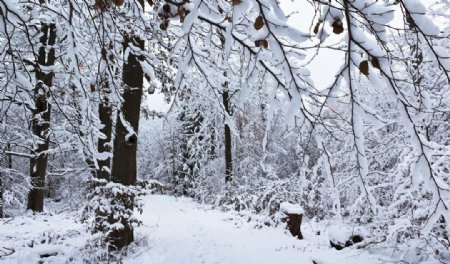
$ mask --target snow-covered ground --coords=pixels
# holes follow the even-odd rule
[[[304,240],[296,240],[285,229],[263,226],[255,229],[255,221],[247,221],[247,218],[238,216],[236,212],[225,212],[210,209],[187,198],[178,198],[160,195],[149,195],[144,198],[144,213],[138,217],[143,221],[143,225],[136,229],[136,239],[140,246],[134,248],[132,253],[123,258],[124,263],[167,264],[190,264],[203,263],[212,264],[241,263],[245,264],[302,263],[386,263],[390,257],[373,254],[366,250],[359,250],[353,247],[338,251],[330,247],[327,232],[316,236],[309,223],[304,224]],[[16,252],[7,257],[0,258],[0,263],[64,263],[68,261],[79,262],[88,251],[82,249],[89,237],[86,227],[77,220],[77,212],[65,212],[57,214],[43,214],[35,216],[28,214],[12,219],[0,220],[0,249],[13,248]]]
[[[28,212],[23,215],[12,218],[0,219],[0,255],[11,255],[0,258],[0,263],[28,264],[45,263],[64,263],[73,257],[78,255],[77,253],[84,245],[87,239],[86,226],[81,223],[79,219],[78,212],[58,211],[52,211],[34,215]]]
[[[239,217],[233,212],[224,212],[216,210],[210,210],[198,205],[190,199],[155,195],[146,197],[144,212],[141,218],[144,222],[145,226],[140,227],[137,232],[137,240],[145,236],[148,241],[147,249],[135,256],[129,256],[124,263],[173,264],[193,264],[197,263],[216,264],[236,263],[251,264],[274,264],[313,263],[313,259],[317,263],[385,263],[389,258],[378,255],[372,255],[365,251],[348,248],[340,251],[330,248],[328,238],[323,236],[317,236],[305,230],[305,240],[297,240],[282,228],[264,227],[257,229],[254,222]]]

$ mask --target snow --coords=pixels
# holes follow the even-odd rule
[[[389,258],[378,255],[372,255],[365,251],[348,248],[340,251],[330,248],[327,233],[319,237],[306,227],[304,231],[305,240],[299,240],[293,237],[281,226],[276,228],[264,226],[260,229],[255,228],[255,223],[238,216],[236,212],[224,212],[217,210],[212,210],[198,204],[187,198],[179,198],[157,195],[145,197],[144,213],[138,218],[145,223],[137,230],[136,240],[142,240],[147,241],[148,245],[138,253],[125,259],[124,263],[172,264],[219,263],[223,264],[228,263],[264,264],[281,263],[312,263],[312,259],[318,263],[382,263]]]
[[[201,1],[199,0],[195,1],[194,2],[194,3],[186,5],[187,10],[191,11],[190,12],[186,17],[183,24],[183,32],[186,34],[188,34],[191,29],[191,28],[198,16],[198,12]]]
[[[280,204],[280,210],[286,213],[291,214],[303,214],[304,212],[304,211],[301,206],[297,204],[293,204],[288,202],[284,202]]]
[[[360,236],[364,237],[363,232],[362,232],[358,229],[354,229],[347,226],[339,225],[334,225],[329,228],[329,237],[332,241],[341,243],[345,244],[345,242],[349,240],[352,236],[360,235]]]
[[[135,244],[131,246],[128,256],[124,256],[123,263],[167,264],[228,263],[263,264],[282,263],[312,263],[313,259],[317,263],[382,263],[393,260],[386,256],[375,254],[373,250],[367,250],[350,247],[338,251],[330,247],[330,239],[337,241],[346,240],[350,235],[363,234],[358,228],[345,226],[340,221],[326,229],[323,224],[313,223],[305,220],[302,226],[303,240],[296,239],[281,225],[277,227],[261,226],[250,220],[252,214],[215,210],[199,204],[188,198],[159,195],[148,195],[143,198],[144,208],[142,215],[134,214],[144,223],[135,229]],[[85,225],[80,221],[76,211],[54,211],[48,208],[46,213],[33,215],[29,212],[13,218],[0,219],[0,248],[14,248],[16,252],[9,256],[0,257],[0,263],[67,263],[82,263],[92,252],[86,251],[86,243],[96,237],[88,232]],[[283,202],[282,207],[299,210],[299,206]],[[317,235],[319,229],[321,234]]]
[[[441,215],[449,221],[449,148],[447,143],[448,83],[450,60],[444,37],[449,30],[447,21],[439,22],[448,10],[440,10],[432,0],[378,1],[290,1],[272,0],[216,1],[192,0],[183,7],[190,11],[183,24],[173,21],[169,30],[159,36],[154,10],[114,8],[114,16],[96,16],[86,20],[92,7],[55,1],[44,7],[24,1],[2,0],[0,6],[4,19],[0,21],[0,48],[5,65],[0,72],[0,82],[3,86],[1,144],[11,158],[8,166],[2,163],[0,173],[8,179],[5,184],[6,210],[15,202],[23,209],[30,184],[26,158],[30,145],[38,139],[26,125],[35,103],[32,96],[35,85],[34,66],[21,58],[32,59],[31,48],[55,49],[58,60],[55,65],[42,67],[43,72],[56,73],[49,101],[53,106],[50,150],[41,152],[49,157],[48,172],[49,186],[65,193],[74,188],[65,182],[75,181],[81,185],[88,158],[100,160],[110,157],[111,153],[96,153],[96,139],[106,137],[98,131],[102,126],[96,113],[100,96],[85,89],[100,80],[108,65],[112,74],[107,76],[109,84],[119,84],[111,92],[110,101],[114,109],[120,109],[121,73],[123,32],[129,32],[149,42],[150,55],[132,45],[125,51],[145,56],[142,66],[154,95],[145,94],[145,110],[164,108],[167,113],[172,107],[162,102],[172,100],[174,110],[156,126],[142,128],[149,134],[140,142],[138,158],[146,172],[139,176],[156,177],[165,183],[172,182],[174,170],[193,171],[185,156],[197,162],[191,195],[212,202],[223,183],[223,167],[221,146],[224,123],[233,128],[233,151],[236,184],[239,188],[236,199],[269,219],[280,200],[300,203],[305,210],[304,227],[305,240],[297,241],[282,226],[268,227],[242,217],[242,213],[211,210],[188,199],[148,195],[142,226],[136,229],[138,239],[126,260],[130,263],[204,263],[301,262],[348,262],[346,254],[358,255],[359,263],[381,258],[372,252],[349,247],[338,253],[329,247],[330,239],[347,239],[352,230],[340,222],[330,230],[336,219],[380,230],[372,241],[388,236],[387,242],[380,246],[406,254],[424,247],[415,240],[417,236],[427,243],[420,257],[439,255],[436,250],[445,246],[448,255],[448,237],[437,232]],[[37,263],[46,255],[44,262],[63,262],[81,251],[92,237],[76,212],[49,213],[48,208],[44,214],[28,214],[0,221],[0,249],[10,247],[17,252],[1,260],[10,263]],[[185,110],[167,93],[181,94],[184,85],[200,97],[185,104],[187,112],[192,110],[201,113],[201,133],[179,133],[184,125],[175,116]],[[238,114],[242,110],[241,126],[236,126],[239,116],[225,114],[225,122],[221,112],[204,110],[224,108],[219,97],[225,80],[229,81],[230,94],[243,90],[240,103],[232,97],[232,107]],[[57,24],[57,44],[40,43],[40,22]],[[377,57],[382,68],[370,66],[370,74],[365,77],[356,69],[359,62]],[[111,40],[108,55],[116,54],[116,63],[100,59],[98,51]],[[281,203],[281,211],[301,213],[303,209],[298,204]],[[338,17],[344,24],[344,34],[331,33],[332,23]],[[99,199],[92,202],[99,211],[110,212],[109,201]],[[324,147],[302,147],[305,134],[314,142],[316,136]],[[265,23],[261,30],[254,30],[254,17],[264,15]],[[49,196],[75,203],[83,203],[78,199],[49,192]],[[120,113],[120,120],[128,130],[127,138],[137,133]],[[264,39],[270,42],[268,48],[256,48],[254,41]],[[113,212],[115,218],[130,218],[132,213]],[[375,210],[370,214],[363,202],[366,196]],[[424,56],[420,63],[411,60],[420,50]],[[421,83],[413,86],[409,75],[421,78]],[[285,112],[292,127],[286,127],[281,112]],[[194,153],[210,150],[213,157],[201,156]],[[322,221],[313,229],[311,215]],[[202,140],[210,128],[213,132],[210,140]],[[396,221],[407,219],[408,225],[397,226]],[[225,33],[226,41],[222,48],[219,35]],[[287,11],[299,12],[288,20]],[[116,186],[111,191],[118,195],[122,190]],[[264,196],[270,198],[270,206],[265,206]],[[353,38],[347,44],[346,37],[351,31]],[[312,30],[319,21],[321,31]],[[392,90],[391,98],[385,94],[385,89]],[[317,32],[310,38],[303,32]],[[345,86],[350,84],[352,93],[348,94]],[[121,16],[134,14],[143,19]],[[273,194],[261,196],[268,188]],[[305,79],[311,75],[316,85]],[[278,179],[287,181],[278,187]],[[178,72],[173,64],[180,61]],[[387,231],[393,224],[398,228]],[[348,68],[347,84],[344,74]],[[308,131],[313,124],[317,130]],[[122,227],[119,222],[110,226]],[[173,74],[178,73],[173,85]]]
[[[85,227],[79,221],[75,221],[77,218],[77,212],[54,212],[55,214],[49,212],[33,215],[28,211],[24,215],[13,218],[0,219],[0,250],[4,248],[11,248],[15,250],[14,254],[4,257],[0,257],[0,263],[38,263],[42,255],[49,255],[44,263],[63,263],[79,250],[77,249],[82,247],[85,239],[86,238],[80,235],[86,233]]]

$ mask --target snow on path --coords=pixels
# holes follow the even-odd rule
[[[348,248],[338,251],[329,247],[325,240],[311,234],[306,234],[305,240],[297,240],[281,228],[264,227],[260,229],[255,229],[254,224],[236,220],[236,215],[231,212],[224,212],[216,210],[208,210],[187,198],[180,198],[158,195],[151,195],[144,198],[144,213],[140,218],[144,224],[136,230],[136,240],[147,240],[147,247],[142,248],[141,252],[125,258],[125,263],[166,264],[240,264],[285,264],[308,264],[314,261],[318,264],[337,263],[384,263],[388,258],[378,255],[374,255],[364,251]]]

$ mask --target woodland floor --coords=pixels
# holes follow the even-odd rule
[[[187,198],[178,198],[160,195],[149,195],[144,198],[144,213],[138,217],[144,222],[135,232],[138,244],[132,247],[132,252],[123,258],[123,263],[168,264],[195,264],[199,263],[214,264],[234,264],[238,263],[249,264],[271,264],[346,263],[386,263],[391,259],[368,250],[359,250],[354,247],[346,248],[340,251],[330,247],[328,233],[315,234],[317,230],[311,223],[306,222],[303,226],[304,240],[297,240],[281,227],[267,227],[234,212],[225,212],[210,209]],[[0,258],[0,263],[65,263],[70,260],[76,263],[81,262],[85,254],[92,254],[96,249],[90,250],[84,246],[90,237],[85,225],[78,220],[79,212],[71,212],[65,211],[34,215],[27,213],[21,216],[0,221],[0,250],[15,249],[14,253],[9,256]]]

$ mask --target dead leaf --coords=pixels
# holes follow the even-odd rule
[[[264,25],[265,24],[264,19],[262,16],[263,15],[259,15],[255,20],[254,27],[256,30],[260,30]]]
[[[105,48],[102,48],[101,53],[102,60],[105,60],[106,62],[107,58],[107,52]]]
[[[343,24],[340,18],[338,17],[337,16],[334,20],[334,22],[332,24],[333,29],[333,33],[337,34],[341,34],[344,31]]]
[[[165,4],[164,6],[163,4],[163,11],[166,13],[170,13],[171,9],[169,4]]]
[[[160,29],[164,31],[167,30],[168,26],[168,20],[165,20],[161,22],[160,25]]]
[[[240,4],[241,2],[242,4],[242,0],[232,0],[232,5],[234,5],[235,6]]]
[[[371,63],[373,67],[381,70],[378,58],[377,57],[373,57],[371,60]]]
[[[122,6],[124,4],[124,0],[114,0],[114,4],[117,6]]]
[[[108,57],[110,62],[113,64],[115,63],[115,58],[113,54],[110,54]]]
[[[370,75],[369,74],[369,65],[367,60],[362,61],[359,65],[359,68],[360,72],[366,76]]]
[[[322,21],[318,21],[315,26],[313,31],[316,35],[318,33],[321,22]]]
[[[263,39],[259,40],[255,40],[255,46],[257,47],[261,47],[261,46],[266,49],[267,49],[269,44],[268,41],[269,40]]]

